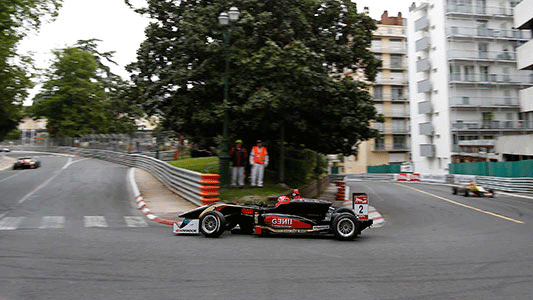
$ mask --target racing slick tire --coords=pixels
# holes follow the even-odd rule
[[[226,225],[226,221],[224,216],[220,212],[216,211],[212,211],[207,213],[200,218],[200,230],[202,234],[206,237],[218,237],[222,234],[225,229]]]
[[[465,189],[464,196],[465,197],[469,197],[469,193],[468,189]]]
[[[457,195],[458,191],[457,192],[457,187],[453,187],[452,189],[452,193],[453,195]]]
[[[338,208],[334,211],[336,214],[347,213],[353,213],[353,210],[347,207],[342,207]]]
[[[332,224],[334,234],[336,239],[346,241],[350,240],[354,240],[357,235],[359,231],[359,226],[357,218],[351,213],[344,212],[346,213],[342,213],[335,217]]]

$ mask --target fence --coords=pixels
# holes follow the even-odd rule
[[[511,177],[515,178],[522,177],[533,177],[533,160],[523,160],[521,161],[493,162],[462,163],[450,164],[450,174],[462,174],[482,176],[507,177]]]
[[[68,154],[99,159],[131,167],[140,168],[149,172],[166,185],[170,190],[179,195],[188,201],[198,205],[204,205],[219,201],[219,187],[218,174],[205,174],[179,168],[173,166],[163,161],[147,156],[139,154],[130,154],[105,150],[70,147],[61,147],[57,146],[51,147],[25,146],[17,146],[16,150],[25,150]]]

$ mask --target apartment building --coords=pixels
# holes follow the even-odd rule
[[[407,88],[407,34],[406,21],[399,12],[397,16],[389,16],[386,10],[376,22],[378,28],[374,33],[371,47],[371,51],[383,62],[375,81],[371,85],[370,92],[374,99],[376,110],[385,117],[385,121],[381,123],[374,123],[374,128],[379,130],[381,138],[363,142],[359,145],[357,157],[353,156],[345,157],[344,162],[344,173],[366,173],[369,166],[392,164],[398,164],[409,161],[409,106]],[[353,73],[348,76],[355,76]]]
[[[447,173],[449,163],[472,161],[487,161],[494,151],[495,141],[498,136],[529,133],[533,131],[533,120],[521,110],[520,90],[533,87],[533,76],[530,70],[517,70],[517,49],[531,38],[531,31],[513,28],[513,11],[517,3],[513,1],[489,0],[431,0],[415,2],[410,8],[408,20],[409,82],[411,110],[411,143],[412,159],[415,171],[423,173]]]

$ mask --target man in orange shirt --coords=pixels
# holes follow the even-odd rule
[[[268,166],[269,158],[267,148],[262,146],[262,140],[256,140],[256,146],[253,147],[249,157],[249,161],[251,166],[251,187],[259,186],[261,189],[263,186],[264,168]]]

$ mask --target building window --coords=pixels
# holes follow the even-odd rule
[[[402,59],[403,59],[402,55],[390,55],[390,60],[391,68],[402,68]]]
[[[400,39],[390,39],[390,50],[393,51],[399,51],[403,50],[403,41]]]
[[[375,51],[381,51],[382,47],[382,43],[381,39],[372,39],[371,44],[371,49]]]
[[[375,138],[375,150],[383,150],[385,149],[385,145],[383,137],[377,137],[379,138]]]
[[[373,95],[374,99],[380,100],[383,99],[383,87],[381,86],[373,86]]]
[[[403,92],[403,88],[401,87],[391,87],[391,92],[392,100],[403,100],[404,98]]]
[[[395,136],[397,135],[393,136],[393,149],[399,150],[406,149],[405,145],[406,143],[406,137],[404,136]]]

